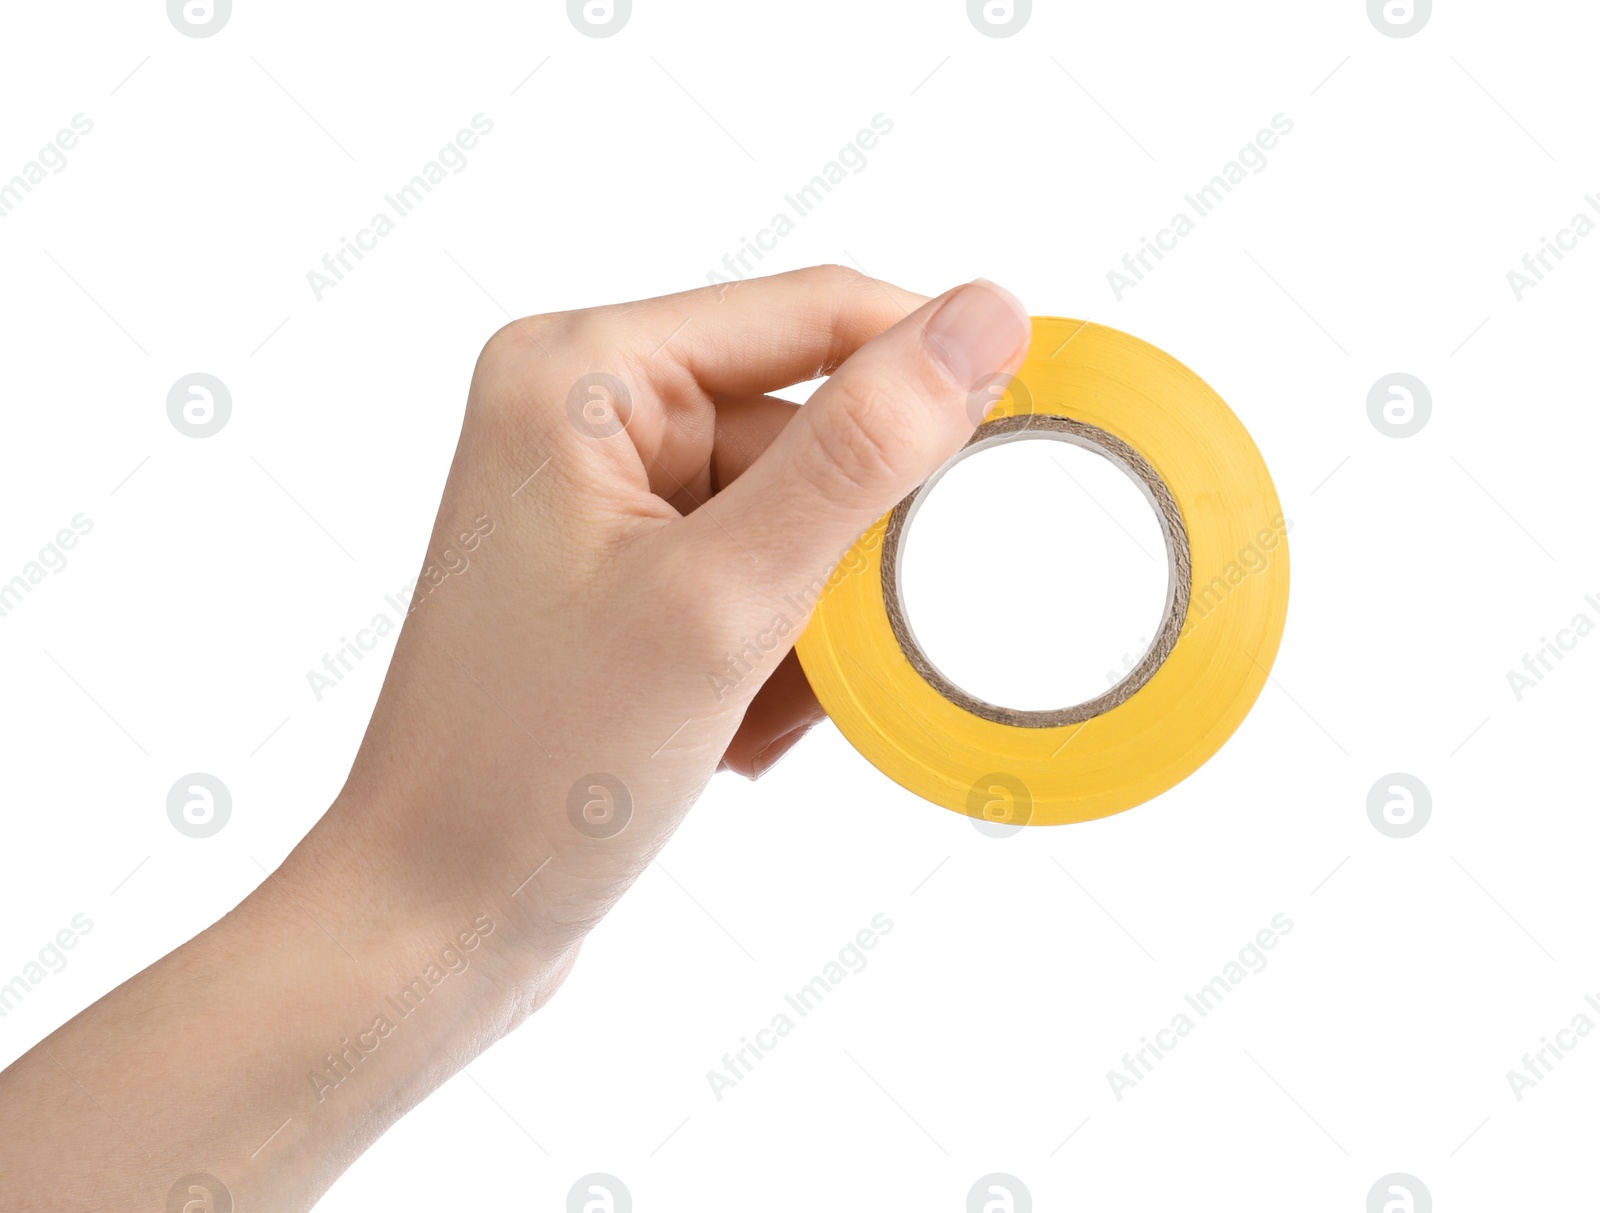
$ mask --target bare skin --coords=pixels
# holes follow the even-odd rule
[[[277,870],[230,914],[54,1031],[0,1075],[0,1209],[163,1209],[177,1179],[198,1172],[221,1179],[238,1207],[304,1211],[399,1117],[548,1000],[569,973],[584,937],[654,858],[717,769],[758,776],[822,716],[791,650],[817,589],[854,539],[959,448],[974,428],[967,397],[980,378],[1018,369],[1031,334],[1025,311],[1009,294],[981,280],[931,300],[832,266],[647,301],[526,319],[497,332],[480,355],[418,593],[352,771],[335,803]],[[613,432],[602,407],[568,409],[574,382],[601,371],[627,385],[626,428]],[[800,408],[765,394],[824,374],[832,377]]]

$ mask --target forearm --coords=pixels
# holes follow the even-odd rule
[[[418,910],[334,816],[232,913],[96,1002],[0,1073],[0,1203],[6,1208],[163,1208],[175,1181],[195,1173],[209,1174],[226,1184],[238,1208],[307,1209],[347,1166],[396,1120],[528,1013],[540,987],[552,987],[562,959],[531,960],[526,932],[512,921],[516,905],[476,905],[471,896]]]

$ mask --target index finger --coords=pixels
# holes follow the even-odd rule
[[[682,368],[706,395],[756,396],[831,373],[855,350],[927,301],[927,297],[839,265],[825,265],[705,287],[597,311],[623,313],[637,354],[665,359],[668,365]]]
[[[925,303],[927,297],[832,264],[722,284],[636,302],[573,313],[573,319],[594,321],[593,332],[604,346],[592,352],[594,357],[617,361],[619,372],[629,383],[632,410],[626,426],[653,491],[665,497],[702,479],[713,456],[718,397],[749,398],[830,374],[860,347]]]

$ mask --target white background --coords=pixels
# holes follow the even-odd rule
[[[216,37],[179,37],[157,1],[8,5],[0,48],[0,179],[8,179],[80,111],[95,129],[0,225],[0,349],[4,366],[0,580],[9,579],[80,512],[94,529],[0,624],[6,776],[0,864],[0,980],[11,978],[78,912],[95,928],[0,1026],[0,1063],[225,912],[278,862],[337,792],[380,685],[386,648],[317,703],[304,675],[416,574],[481,342],[515,316],[695,287],[880,112],[894,129],[760,267],[841,261],[929,294],[982,273],[1014,289],[1034,313],[1093,318],[1159,344],[1209,380],[1258,440],[1293,525],[1294,600],[1275,677],[1235,739],[1181,787],[1113,819],[996,839],[894,787],[826,725],[757,787],[720,776],[671,846],[599,930],[555,1003],[408,1116],[340,1181],[322,1208],[562,1207],[573,1179],[594,1170],[624,1178],[639,1209],[950,1209],[993,1170],[1024,1180],[1038,1209],[1360,1210],[1379,1175],[1415,1174],[1441,1210],[1571,1207],[1593,1200],[1600,1040],[1590,1036],[1519,1103],[1504,1076],[1600,992],[1593,938],[1595,672],[1600,639],[1588,638],[1518,703],[1505,676],[1600,593],[1592,536],[1593,329],[1600,237],[1584,241],[1519,303],[1505,276],[1600,191],[1593,127],[1593,5],[1444,2],[1416,37],[1381,36],[1360,1],[1040,5],[1015,37],[980,36],[957,0],[639,3],[616,37],[582,37],[555,1],[420,5],[239,2]],[[879,912],[896,924],[870,961],[719,1103],[705,1076]],[[305,276],[478,112],[495,123],[471,159],[319,303]],[[1293,933],[1150,1077],[1117,1101],[1105,1077],[1280,912]],[[1120,303],[1105,276],[1280,112],[1295,128],[1240,187]],[[166,789],[197,769],[221,777],[235,798],[228,828],[197,842],[167,823]],[[232,389],[230,424],[203,442],[178,434],[165,415],[167,388],[199,369]],[[1367,389],[1397,369],[1429,385],[1434,413],[1419,435],[1397,441],[1368,422]],[[1368,788],[1398,770],[1432,790],[1433,818],[1414,838],[1389,839],[1367,820]],[[1047,621],[1057,603],[1016,576],[995,584],[991,619]]]

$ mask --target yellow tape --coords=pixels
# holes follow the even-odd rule
[[[1241,723],[1265,683],[1282,635],[1289,591],[1287,528],[1268,470],[1247,431],[1219,396],[1194,373],[1161,350],[1118,330],[1075,320],[1035,317],[1029,357],[985,422],[1032,413],[1073,419],[1128,444],[1163,481],[1181,517],[1189,554],[1188,593],[1176,644],[1138,689],[1086,720],[1038,725],[1049,713],[1004,713],[999,721],[953,702],[914,667],[895,632],[885,600],[883,561],[896,558],[898,532],[885,514],[840,563],[797,647],[804,670],[824,709],[855,748],[891,779],[933,803],[978,818],[1013,824],[1058,824],[1095,819],[1138,805],[1179,783],[1215,753]],[[1013,603],[998,589],[995,628],[1031,626],[1050,636],[1050,602]],[[996,586],[1027,582],[1026,571],[996,569]]]

